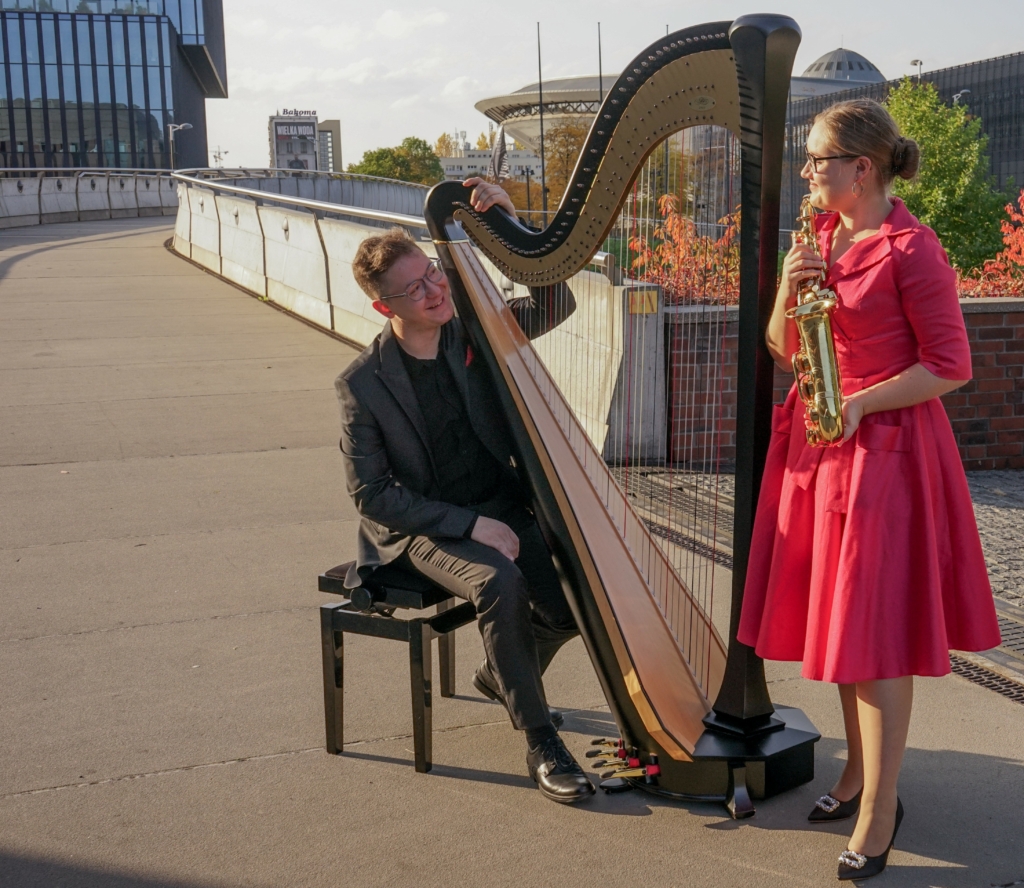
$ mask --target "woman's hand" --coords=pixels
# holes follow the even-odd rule
[[[484,179],[479,177],[471,177],[463,182],[464,187],[473,189],[469,201],[474,210],[481,213],[494,206],[500,206],[510,215],[515,217],[516,210],[508,194],[497,184],[488,182]]]
[[[843,406],[843,422],[844,426],[843,441],[849,440],[857,430],[864,415],[864,406],[855,393],[844,399]]]
[[[801,283],[819,272],[824,273],[825,266],[823,261],[809,244],[795,244],[789,251],[784,259],[779,288],[779,295],[784,297],[787,302],[793,299],[799,290]]]

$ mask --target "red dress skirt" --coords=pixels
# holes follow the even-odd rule
[[[738,638],[766,659],[803,661],[803,677],[844,684],[909,675],[941,676],[950,673],[949,649],[976,651],[998,646],[1000,638],[991,590],[965,475],[947,416],[939,398],[911,407],[867,415],[852,438],[836,448],[811,448],[804,442],[804,409],[793,388],[784,405],[774,407],[772,435],[756,516]],[[971,358],[953,272],[935,234],[916,220],[898,199],[878,234],[854,245],[830,268],[826,283],[840,297],[832,321],[844,390],[848,395],[887,379],[919,362],[940,378],[965,380],[971,378]],[[836,216],[822,218],[818,237],[827,263]]]

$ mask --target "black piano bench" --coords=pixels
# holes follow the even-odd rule
[[[352,562],[329,569],[319,576],[319,591],[345,596],[345,601],[320,606],[327,752],[339,755],[343,753],[343,690],[344,632],[403,641],[409,645],[415,763],[415,771],[422,773],[430,772],[432,765],[432,690],[431,641],[437,637],[440,668],[441,697],[454,697],[455,642],[454,630],[475,620],[475,607],[468,602],[457,605],[454,597],[422,576],[389,565],[380,569],[359,588],[345,589],[344,580]],[[401,619],[394,616],[397,609],[422,610],[437,605],[435,616]]]

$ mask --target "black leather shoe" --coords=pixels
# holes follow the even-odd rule
[[[808,816],[808,821],[815,823],[834,822],[848,819],[858,813],[863,789],[850,800],[842,802],[827,794],[819,799]]]
[[[879,874],[885,869],[889,852],[893,847],[895,839],[903,818],[904,812],[901,800],[898,799],[894,830],[890,843],[883,854],[873,857],[869,857],[847,849],[840,855],[837,876],[838,880],[860,880],[869,878]]]
[[[595,794],[595,788],[560,738],[556,735],[536,748],[528,748],[527,761],[530,775],[544,796],[559,803],[573,803]]]
[[[502,704],[508,712],[508,707],[504,698],[494,682],[486,660],[478,668],[472,680],[473,687],[486,697]],[[564,723],[563,713],[555,709],[550,709],[550,720],[557,731]]]

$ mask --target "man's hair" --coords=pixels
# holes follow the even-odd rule
[[[381,283],[383,278],[395,263],[405,256],[421,250],[405,229],[394,227],[380,235],[371,236],[361,242],[352,261],[353,274],[358,285],[372,300],[378,300],[383,296],[393,295],[381,292]]]

